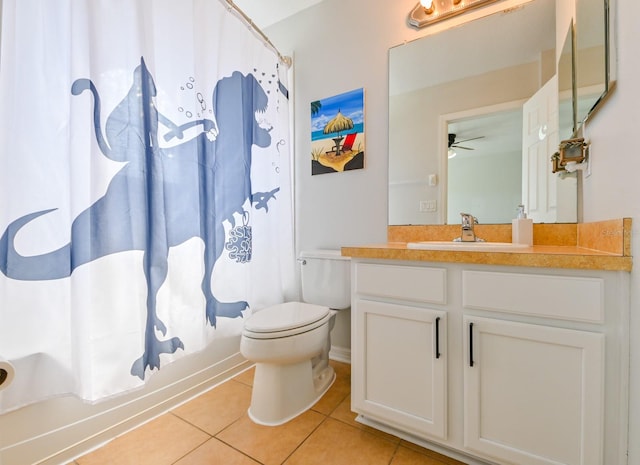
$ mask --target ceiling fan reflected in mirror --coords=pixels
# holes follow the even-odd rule
[[[454,158],[457,154],[454,149],[475,150],[473,147],[468,147],[460,145],[459,144],[475,140],[484,138],[484,136],[480,136],[472,138],[464,139],[465,140],[456,141],[456,134],[452,133],[448,133],[448,158]]]

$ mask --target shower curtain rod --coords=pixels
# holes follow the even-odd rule
[[[244,13],[232,0],[224,0],[230,8],[233,8],[252,29],[260,36],[264,43],[270,47],[278,55],[279,59],[287,68],[291,67],[292,63],[292,58],[289,56],[283,56],[275,46],[270,40],[251,19],[251,18]]]

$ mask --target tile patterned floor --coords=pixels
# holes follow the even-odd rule
[[[250,421],[246,413],[250,402],[253,377],[253,368],[146,424],[115,439],[101,448],[77,459],[69,465],[207,465],[211,464],[240,465],[465,465],[460,462],[404,441],[356,422],[354,413],[350,411],[350,365],[331,361],[338,375],[332,387],[313,408],[286,424],[276,427],[259,426]]]

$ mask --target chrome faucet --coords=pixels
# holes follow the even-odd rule
[[[477,218],[472,215],[468,213],[461,213],[461,236],[453,241],[464,242],[480,242],[484,240],[479,238],[475,235],[474,226],[476,224],[478,224]]]

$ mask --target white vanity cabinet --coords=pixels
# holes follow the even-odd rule
[[[518,323],[491,318],[465,317],[467,359],[464,371],[464,445],[466,449],[514,464],[602,464],[603,384],[603,334]]]
[[[363,422],[474,464],[551,465],[626,465],[628,373],[628,272],[598,271],[363,259],[352,259],[352,408]]]
[[[404,267],[370,264],[361,264],[356,267],[355,286],[359,296],[352,304],[352,310],[358,314],[352,323],[353,337],[352,358],[357,357],[359,363],[354,363],[352,369],[352,405],[357,411],[365,412],[372,418],[421,437],[426,435],[444,439],[446,434],[446,414],[447,396],[446,373],[447,315],[445,311],[434,308],[434,304],[442,305],[445,300],[446,271],[442,269]]]

